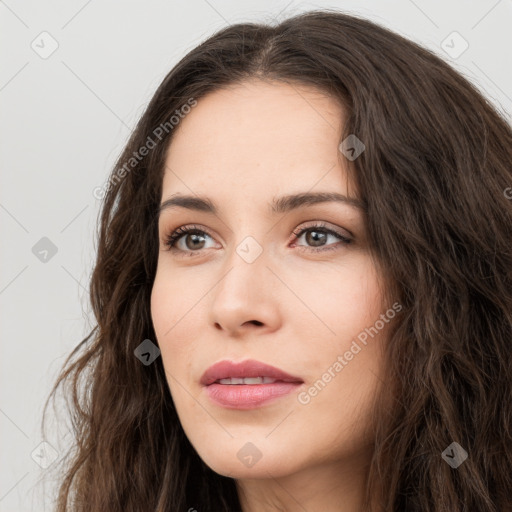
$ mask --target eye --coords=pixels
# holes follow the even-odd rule
[[[208,238],[213,239],[205,230],[195,225],[191,226],[183,226],[175,230],[169,235],[165,237],[165,244],[168,251],[178,252],[186,256],[194,256],[205,248],[205,242]],[[299,244],[295,244],[303,250],[306,249],[313,253],[328,250],[335,250],[340,248],[340,244],[330,244],[325,246],[329,236],[338,240],[342,246],[352,243],[352,238],[341,233],[328,228],[322,223],[316,223],[316,224],[302,228],[293,232],[295,240],[299,240],[303,235],[307,235],[304,239],[310,246]]]
[[[188,255],[193,255],[193,253],[205,248],[204,245],[206,237],[211,238],[209,234],[202,229],[200,229],[196,226],[184,226],[177,229],[165,238],[165,244],[170,251],[179,251]]]
[[[322,223],[317,223],[311,226],[305,227],[292,233],[296,236],[296,240],[298,240],[304,235],[306,235],[304,239],[309,246],[313,248],[313,252],[319,252],[327,250],[335,250],[340,248],[340,245],[336,244],[336,245],[326,243],[330,236],[339,240],[342,246],[352,243],[352,238],[339,232],[333,230],[326,227],[326,225]],[[299,245],[299,247],[303,247],[308,248],[308,246]]]

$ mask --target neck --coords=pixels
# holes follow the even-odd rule
[[[364,494],[368,469],[365,465],[366,459],[346,461],[342,464],[338,461],[332,463],[306,468],[295,473],[281,476],[273,475],[269,472],[267,478],[237,480],[236,484],[241,505],[243,512],[313,512],[317,511],[328,512],[363,512]]]

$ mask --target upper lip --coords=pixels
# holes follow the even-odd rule
[[[280,369],[255,360],[247,360],[237,363],[228,360],[224,360],[216,363],[207,369],[203,374],[200,381],[202,385],[207,386],[221,379],[230,378],[269,377],[280,381],[301,383],[304,381],[298,377],[293,376]]]

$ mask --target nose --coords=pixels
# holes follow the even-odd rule
[[[227,267],[219,281],[212,291],[213,296],[210,311],[210,320],[216,329],[225,331],[229,336],[237,338],[243,337],[245,333],[254,333],[255,329],[260,333],[274,331],[279,328],[281,315],[279,285],[279,281],[267,266],[268,262],[263,253],[250,264],[234,252],[228,263]]]

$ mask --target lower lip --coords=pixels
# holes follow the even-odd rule
[[[295,382],[274,382],[276,383],[247,385],[242,384],[238,385],[234,385],[214,383],[206,387],[206,392],[211,400],[224,407],[235,409],[251,409],[256,408],[277,398],[284,396],[297,389],[302,384]]]

